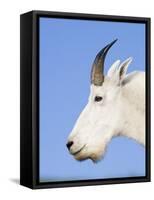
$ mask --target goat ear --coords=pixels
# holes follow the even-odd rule
[[[118,60],[113,63],[108,71],[107,76],[109,77],[113,77],[115,74],[120,64],[120,60]]]
[[[129,58],[125,60],[125,61],[121,63],[118,70],[118,74],[120,82],[123,80],[127,72],[128,67],[132,61],[133,59],[134,58],[130,57]]]

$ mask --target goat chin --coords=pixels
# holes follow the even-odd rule
[[[102,149],[98,150],[97,148],[97,151],[95,150],[88,152],[88,151],[77,153],[79,154],[74,155],[74,158],[79,161],[83,161],[89,159],[93,161],[95,163],[96,163],[102,160],[104,156],[106,149],[105,147],[105,149],[102,153]]]

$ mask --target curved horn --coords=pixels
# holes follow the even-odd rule
[[[104,66],[105,58],[106,56],[108,51],[117,40],[117,39],[115,40],[106,46],[97,54],[93,63],[91,74],[91,83],[97,86],[101,86],[104,80],[104,74],[103,76]]]

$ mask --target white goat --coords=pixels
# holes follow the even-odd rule
[[[133,72],[127,75],[126,76],[127,69],[133,58],[129,58],[120,64],[120,61],[118,60],[111,66],[106,76],[103,75],[104,65],[105,58],[107,53],[110,48],[116,41],[116,40],[111,43],[102,49],[97,55],[95,59],[92,67],[91,78],[91,83],[90,94],[88,102],[84,109],[81,113],[68,139],[67,147],[72,155],[78,160],[92,159],[95,162],[99,160],[104,156],[105,150],[108,144],[113,137],[121,135],[126,136],[135,140],[141,144],[145,145],[145,72]]]

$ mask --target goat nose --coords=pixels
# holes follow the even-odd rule
[[[69,141],[66,145],[69,150],[73,144],[73,141]]]

